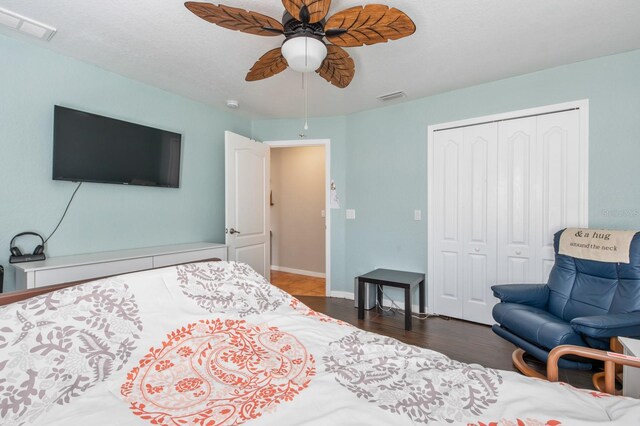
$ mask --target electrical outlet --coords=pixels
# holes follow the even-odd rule
[[[415,210],[414,211],[414,219],[415,221],[419,221],[422,220],[421,214],[421,210],[417,209]]]
[[[355,209],[347,209],[346,212],[346,219],[351,219],[351,220],[355,219]]]

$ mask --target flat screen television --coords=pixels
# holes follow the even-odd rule
[[[175,133],[55,105],[54,123],[53,180],[61,180],[166,187],[179,188],[181,144],[181,134]]]

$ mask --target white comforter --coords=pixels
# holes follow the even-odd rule
[[[640,402],[523,377],[519,374],[460,363],[434,351],[410,346],[393,339],[363,331],[309,309],[294,298],[269,284],[248,266],[230,261],[186,265],[126,275],[66,289],[0,308],[0,424],[5,425],[230,425],[361,425],[459,424],[478,425],[640,425]]]

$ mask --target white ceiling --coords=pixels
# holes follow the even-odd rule
[[[339,90],[316,75],[310,75],[310,116],[341,115],[381,106],[376,96],[399,90],[407,92],[408,100],[564,64],[640,48],[640,0],[375,0],[402,10],[414,20],[418,29],[413,36],[388,43],[347,49],[356,63],[356,74],[349,88]],[[118,73],[217,107],[223,107],[225,99],[238,99],[241,106],[239,112],[254,117],[298,117],[304,109],[300,74],[287,70],[269,79],[255,82],[244,82],[245,73],[264,52],[280,45],[283,37],[263,37],[227,30],[199,19],[185,8],[182,0],[0,0],[1,7],[55,27],[58,31],[50,42],[39,41],[6,28],[0,28],[1,33],[26,40]],[[279,0],[223,0],[223,4],[256,11],[277,18],[281,17],[283,6]],[[368,3],[362,0],[334,0],[329,15],[348,7]]]

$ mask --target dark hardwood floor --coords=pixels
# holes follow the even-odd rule
[[[315,310],[344,321],[362,329],[395,338],[406,343],[438,351],[454,359],[467,363],[476,363],[488,367],[512,371],[516,371],[511,362],[511,354],[515,348],[512,344],[494,334],[488,326],[455,319],[447,319],[440,317],[433,317],[423,320],[413,318],[413,331],[405,331],[404,326],[404,315],[400,313],[381,312],[375,309],[365,312],[365,319],[357,320],[357,311],[352,300],[333,298],[305,296],[296,296],[305,304]],[[591,376],[592,372],[569,370],[561,370],[560,380],[578,387],[592,389]],[[544,366],[540,363],[536,362],[531,364],[540,371],[544,371]]]

